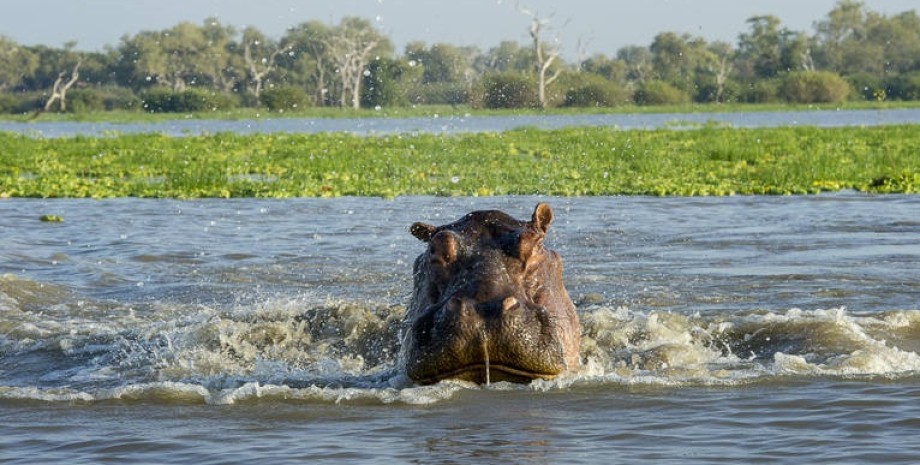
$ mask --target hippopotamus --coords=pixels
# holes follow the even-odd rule
[[[452,223],[440,226],[417,222],[410,227],[411,234],[427,244],[427,249],[417,257],[413,265],[414,289],[402,329],[401,359],[408,377],[418,384],[432,384],[449,378],[487,384],[500,381],[527,382],[537,379],[551,379],[580,366],[579,350],[581,330],[575,307],[563,284],[561,255],[544,247],[544,239],[553,220],[553,210],[545,203],[538,203],[529,221],[518,220],[498,210],[474,211]]]

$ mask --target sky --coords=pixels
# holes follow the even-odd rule
[[[613,56],[620,47],[631,45],[649,45],[658,32],[671,31],[701,36],[709,41],[720,40],[735,44],[739,34],[748,30],[745,20],[753,16],[769,14],[779,17],[786,28],[812,33],[814,23],[826,17],[837,0],[477,0],[30,0],[3,0],[0,9],[0,33],[22,44],[60,46],[69,41],[77,41],[77,49],[94,51],[118,44],[121,37],[141,31],[166,29],[182,21],[202,22],[205,18],[216,17],[224,24],[238,27],[255,26],[270,37],[279,38],[288,27],[311,20],[334,24],[347,15],[368,18],[391,39],[400,53],[410,41],[478,46],[485,51],[505,40],[528,42],[529,18],[516,9],[518,4],[549,20],[550,30],[546,37],[558,42],[564,58],[573,60],[599,53]],[[869,10],[889,15],[919,8],[917,0],[870,0],[864,2]]]

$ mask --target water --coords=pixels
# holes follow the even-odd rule
[[[782,111],[713,113],[621,114],[462,116],[395,118],[276,118],[238,121],[189,119],[147,123],[71,122],[32,122],[28,123],[0,122],[0,131],[9,131],[45,137],[60,137],[78,135],[108,135],[122,133],[161,133],[172,136],[225,132],[241,134],[264,133],[297,133],[346,132],[360,135],[421,132],[428,133],[448,133],[502,131],[523,127],[550,129],[581,126],[608,126],[624,129],[685,128],[708,124],[717,124],[739,127],[813,126],[826,127],[901,124],[920,124],[920,109],[887,109],[883,110],[843,110]]]
[[[917,463],[920,451],[920,313],[920,197],[841,194],[800,197],[662,198],[552,198],[548,197],[246,200],[2,200],[0,209],[0,463],[337,463],[341,461],[403,463]],[[555,381],[484,387],[455,382],[415,387],[397,370],[397,327],[410,291],[411,262],[423,247],[406,230],[413,221],[448,222],[475,208],[499,208],[526,219],[537,201],[548,201],[557,212],[547,243],[564,256],[566,282],[583,322],[583,370]],[[62,223],[40,223],[43,214],[61,215]]]

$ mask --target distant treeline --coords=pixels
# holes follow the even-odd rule
[[[756,16],[747,20],[748,30],[738,36],[737,43],[713,42],[688,34],[661,32],[649,46],[627,46],[612,56],[600,55],[565,63],[549,39],[546,20],[529,15],[531,43],[503,42],[489,50],[445,44],[409,43],[400,55],[386,36],[365,19],[350,17],[333,26],[315,20],[291,27],[277,40],[250,26],[241,30],[208,18],[200,25],[184,22],[165,30],[139,32],[100,52],[80,52],[72,42],[61,48],[21,45],[0,35],[0,112],[133,110],[152,112],[186,112],[228,109],[241,106],[263,107],[273,111],[295,111],[309,106],[384,107],[424,104],[461,104],[487,108],[677,104],[693,102],[841,102],[847,100],[920,100],[920,16],[913,10],[889,16],[869,10],[861,1],[841,0],[814,28],[814,33],[789,30],[774,16]],[[522,29],[528,24],[522,15]]]

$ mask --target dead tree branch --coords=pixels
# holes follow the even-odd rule
[[[538,101],[541,108],[547,108],[546,88],[556,80],[561,73],[561,68],[556,68],[551,76],[547,77],[547,73],[556,59],[559,57],[559,48],[551,46],[547,47],[542,38],[545,27],[550,23],[549,19],[543,19],[539,18],[538,14],[529,10],[522,8],[519,3],[517,6],[518,11],[531,18],[529,33],[532,39],[536,60],[535,68],[536,67],[538,91]]]
[[[36,115],[41,112],[45,112],[49,111],[55,101],[59,102],[59,112],[65,112],[67,108],[66,103],[66,93],[79,79],[79,69],[83,61],[81,57],[77,61],[73,69],[69,72],[70,76],[66,83],[64,78],[67,78],[68,72],[63,70],[58,76],[52,85],[51,94],[44,106]]]

